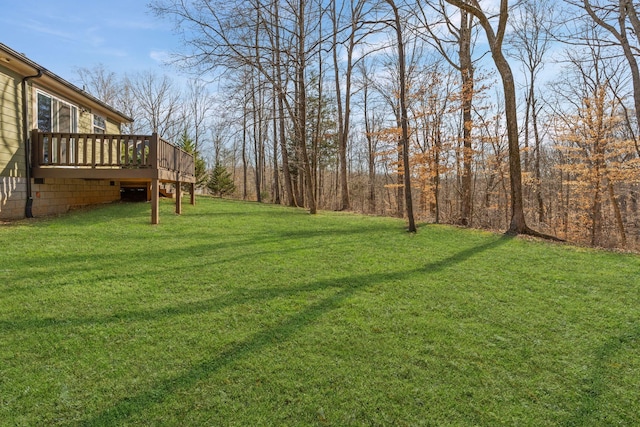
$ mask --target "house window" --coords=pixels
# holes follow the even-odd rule
[[[43,132],[58,132],[73,133],[77,132],[78,114],[78,108],[68,103],[43,92],[37,92],[37,111],[38,129]]]
[[[38,129],[43,132],[70,133],[76,133],[78,125],[78,107],[46,93],[37,91],[37,121]],[[55,138],[49,143],[45,140],[44,152],[45,163],[72,164],[75,160],[76,142],[73,138],[63,139]],[[51,153],[49,153],[49,146],[51,146]]]
[[[106,131],[106,120],[103,116],[95,115],[94,113],[93,118],[93,133],[98,134],[104,134]]]

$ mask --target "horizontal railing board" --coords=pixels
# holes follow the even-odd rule
[[[71,177],[108,179],[133,178],[144,178],[186,182],[195,182],[195,162],[192,155],[156,135],[124,135],[102,134],[64,133],[40,132],[35,129],[32,133],[32,164],[35,177]]]

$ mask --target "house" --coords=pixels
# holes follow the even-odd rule
[[[158,201],[162,182],[175,185],[176,212],[181,213],[181,190],[184,184],[190,187],[191,203],[195,203],[194,194],[195,177],[193,156],[156,135],[121,135],[121,125],[132,122],[130,118],[5,45],[0,43],[0,220],[36,217],[63,213],[73,208],[111,202],[119,200],[123,189],[132,187],[145,188],[151,205],[151,223],[158,223]]]

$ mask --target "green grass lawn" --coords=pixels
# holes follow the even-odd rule
[[[196,207],[184,204],[182,216],[174,216],[171,202],[162,202],[160,226],[149,225],[149,204],[119,204],[53,219],[20,222],[0,227],[0,426],[68,425],[352,426],[459,425],[640,425],[640,257],[589,250],[443,226],[422,225],[417,235],[406,234],[402,220],[324,212],[312,217],[302,210],[215,199],[199,199]]]

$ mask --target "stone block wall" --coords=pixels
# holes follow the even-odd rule
[[[109,181],[69,179],[60,179],[44,178],[44,184],[33,184],[32,188],[33,204],[32,210],[34,217],[53,215],[67,212],[71,209],[92,205],[115,202],[114,201],[120,200],[120,187],[119,182]]]
[[[34,217],[40,217],[65,213],[72,209],[87,206],[114,202],[120,200],[120,183],[116,181],[68,179],[59,179],[45,178],[43,183],[32,183],[32,193],[33,199],[32,212]],[[0,219],[15,219],[24,218],[25,214],[26,194],[26,181],[22,178],[0,177]]]
[[[18,177],[10,177],[0,176],[0,219],[13,219],[24,218],[25,213],[26,193],[27,195],[26,184],[26,179]]]

